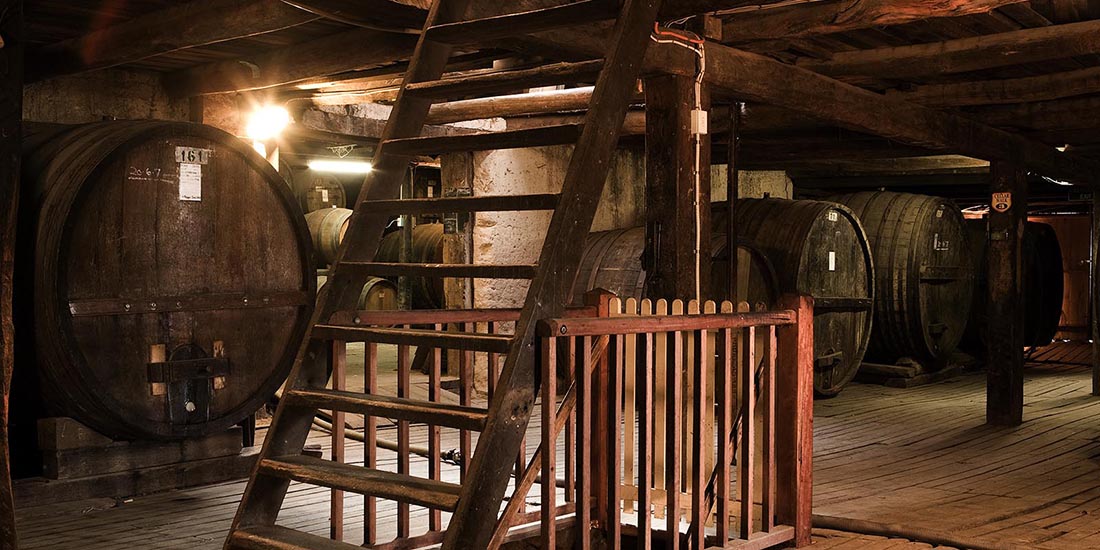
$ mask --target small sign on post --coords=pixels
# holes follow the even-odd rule
[[[991,206],[994,210],[1001,213],[1006,212],[1011,208],[1012,202],[1012,192],[996,192],[992,194]]]

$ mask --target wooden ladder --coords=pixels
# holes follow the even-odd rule
[[[350,549],[356,546],[274,525],[292,480],[454,513],[443,541],[443,549],[487,548],[514,465],[500,456],[517,456],[537,393],[535,322],[562,314],[604,185],[661,0],[583,0],[556,7],[479,19],[464,19],[472,0],[438,0],[432,7],[391,114],[328,282],[321,294],[309,334],[299,352],[285,392],[267,434],[257,466],[246,489],[225,545],[226,549]],[[365,277],[395,274],[442,277],[524,278],[532,280],[513,336],[347,325],[330,322],[336,312],[354,310]],[[326,351],[332,341],[398,344],[507,354],[503,370],[488,410],[325,389],[329,376]],[[481,429],[481,435],[461,485],[308,457],[302,451],[318,408],[462,429]],[[372,262],[386,226],[394,215],[464,212],[554,210],[537,265],[383,264]],[[454,198],[398,199],[411,157],[423,154],[555,145],[576,144],[560,195],[483,196]],[[420,137],[431,104],[445,99],[512,92],[536,86],[574,83],[599,74],[584,124],[448,137]],[[605,59],[443,80],[443,73],[454,47],[599,21],[616,20]]]

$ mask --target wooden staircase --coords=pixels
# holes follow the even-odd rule
[[[257,467],[247,487],[226,542],[226,549],[351,549],[360,547],[274,525],[291,480],[453,512],[442,546],[448,549],[487,548],[514,465],[500,456],[517,456],[537,394],[535,322],[562,314],[604,184],[659,6],[660,0],[584,0],[557,7],[480,19],[463,19],[471,0],[438,0],[432,8],[388,122],[371,172],[361,193],[328,284],[320,296],[309,336],[300,350],[285,393],[269,429]],[[396,274],[409,276],[515,278],[532,281],[513,336],[347,325],[330,322],[336,312],[353,310],[365,277]],[[505,365],[488,410],[326,389],[329,376],[325,347],[333,340],[408,345],[506,354]],[[304,456],[302,451],[317,409],[335,410],[482,432],[461,485]],[[372,262],[384,230],[393,215],[437,213],[548,210],[554,211],[537,265],[388,264]],[[576,144],[560,195],[487,196],[455,198],[398,199],[407,165],[414,155],[551,145]],[[442,100],[515,91],[537,86],[574,83],[599,75],[584,124],[448,137],[420,137],[431,104]],[[604,59],[459,78],[441,78],[454,47],[602,20],[617,21]]]

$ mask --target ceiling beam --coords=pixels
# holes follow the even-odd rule
[[[1009,160],[1047,176],[1090,184],[1100,183],[1100,162],[1061,152],[1049,145],[989,126],[965,117],[902,101],[849,85],[828,77],[756,54],[716,44],[707,46],[707,78],[715,95],[725,95],[778,106],[853,130],[883,137],[907,144],[964,155],[985,160]]]
[[[416,7],[389,0],[282,0],[288,4],[329,19],[366,28],[396,32],[420,32],[425,22],[427,11]]]
[[[798,66],[823,74],[836,77],[863,76],[904,79],[925,76],[961,73],[1100,53],[1100,19],[1081,22],[1021,30],[931,43],[885,48],[839,52],[827,60],[800,60]]]
[[[251,58],[212,63],[168,75],[165,80],[166,87],[174,96],[181,97],[261,89],[308,80],[315,77],[359,70],[392,62],[410,56],[417,39],[414,35],[388,33],[369,29],[354,29],[348,31],[290,46]]]
[[[1027,1],[1020,0],[824,0],[812,2],[785,3],[777,7],[750,7],[724,15],[722,41],[726,43],[739,43],[766,40],[782,40],[922,21],[930,18],[953,17],[986,13],[994,9]]]
[[[940,84],[921,85],[910,89],[889,91],[887,95],[895,95],[900,99],[935,107],[951,107],[1014,104],[1054,100],[1076,96],[1100,93],[1100,67],[1091,67],[1083,69],[1032,77]]]
[[[989,125],[1013,128],[1028,131],[1068,130],[1100,127],[1100,97],[1083,97],[1013,105],[1000,105],[970,108],[966,113]]]
[[[36,81],[63,75],[111,67],[135,62],[161,54],[280,30],[317,20],[319,16],[290,6],[278,0],[196,0],[161,10],[77,37],[37,48],[28,52],[27,73],[28,81]]]

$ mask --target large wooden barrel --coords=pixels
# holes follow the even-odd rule
[[[852,380],[861,364],[870,336],[872,315],[871,308],[874,295],[874,269],[869,244],[858,219],[847,207],[819,201],[772,199],[744,199],[737,202],[738,236],[747,240],[767,256],[776,270],[780,292],[807,294],[815,298],[814,320],[815,392],[822,396],[836,395]]]
[[[1048,224],[1028,221],[1026,225],[1023,238],[1022,277],[1024,308],[1024,345],[1029,346],[1042,346],[1052,343],[1060,324],[1064,294],[1063,261],[1060,244],[1054,228]],[[969,320],[961,346],[969,351],[984,355],[985,349],[985,332],[988,325],[987,316],[988,293],[987,236],[987,221],[983,219],[966,220],[972,253],[975,286]]]
[[[358,310],[379,311],[391,311],[399,308],[397,295],[398,291],[396,285],[387,279],[373,276],[367,278],[366,282],[362,285],[357,305]],[[318,296],[322,293],[326,282],[319,287]]]
[[[315,256],[320,266],[332,264],[336,259],[339,250],[339,246],[347,230],[349,221],[353,211],[345,208],[327,208],[307,213],[305,218],[308,229],[311,235]]]
[[[335,176],[328,174],[321,174],[306,170],[300,177],[309,179],[298,191],[298,201],[303,213],[307,214],[316,210],[336,208],[344,208],[348,206],[345,188]]]
[[[859,216],[871,244],[875,262],[876,283],[875,326],[867,356],[882,362],[893,362],[903,357],[912,357],[932,368],[942,365],[960,341],[968,319],[973,289],[973,281],[968,240],[961,213],[953,203],[945,199],[921,195],[889,192],[861,192],[828,199],[847,205]]]
[[[591,233],[588,237],[577,277],[572,288],[573,304],[582,304],[584,293],[598,288],[611,291],[623,299],[632,298],[640,299],[644,297],[646,274],[642,267],[642,257],[645,247],[645,227],[632,228]],[[740,243],[738,249],[746,275],[740,281],[737,302],[747,302],[752,309],[763,310],[775,305],[777,299],[775,274],[764,255],[746,243]],[[712,275],[715,291],[710,297],[718,298],[724,296],[728,255],[726,239],[721,234],[712,238],[712,252],[714,256]]]
[[[16,298],[19,318],[18,369],[36,371],[46,414],[70,416],[106,435],[119,439],[173,439],[204,435],[229,428],[257,410],[285,380],[306,330],[313,310],[316,280],[308,231],[290,189],[274,169],[241,140],[212,127],[183,123],[145,121],[95,123],[34,136],[26,142]]]
[[[408,258],[408,263],[443,263],[443,223],[429,223],[414,226],[412,232],[411,253]],[[443,279],[436,277],[410,277],[409,282],[412,307],[418,309],[441,309],[445,307]],[[384,237],[376,254],[376,262],[399,262],[401,257],[402,231],[395,231]]]

